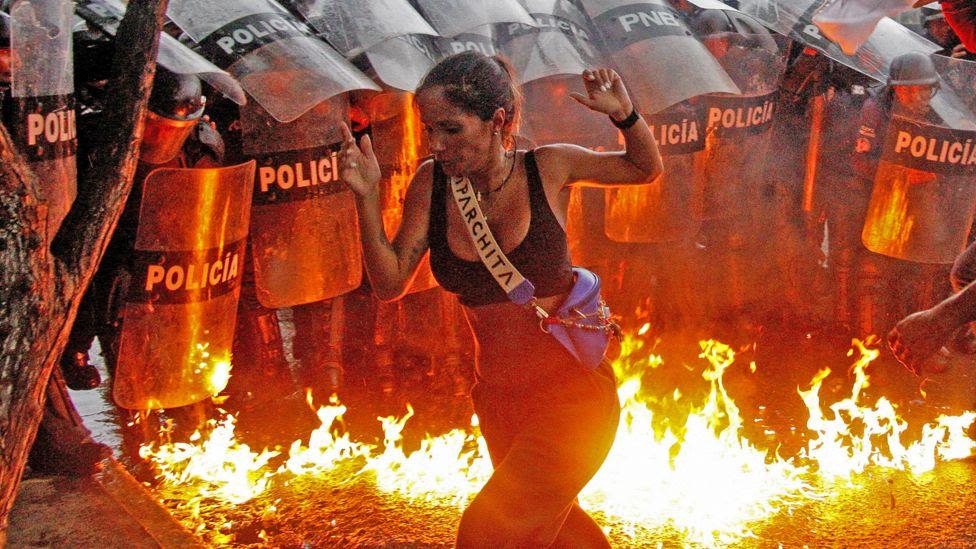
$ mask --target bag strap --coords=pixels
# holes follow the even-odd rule
[[[467,232],[482,262],[510,300],[515,303],[530,308],[541,318],[547,318],[549,314],[536,303],[535,286],[519,272],[506,256],[492,234],[487,221],[481,209],[472,186],[467,178],[455,177],[450,179],[452,195],[460,213]]]

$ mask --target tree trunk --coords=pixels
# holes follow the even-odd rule
[[[42,188],[14,145],[6,128],[0,127],[0,340],[3,349],[0,358],[0,548],[4,543],[8,517],[40,419],[49,377],[63,350],[84,291],[97,268],[130,191],[142,132],[142,120],[153,78],[158,41],[168,0],[132,0],[116,37],[115,77],[110,84],[114,98],[98,131],[78,137],[92,142],[90,159],[79,158],[79,196],[48,251]]]

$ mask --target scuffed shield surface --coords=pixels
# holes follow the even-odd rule
[[[293,123],[280,123],[258,105],[250,104],[242,109],[244,154],[256,160],[251,227],[251,242],[258,299],[267,308],[280,308],[314,302],[344,294],[358,287],[362,278],[362,263],[357,215],[353,193],[339,178],[340,122],[348,117],[348,101],[342,96],[320,104]]]
[[[200,51],[206,58],[235,77],[249,95],[277,120],[284,122],[293,121],[319,103],[342,93],[359,89],[379,89],[373,82],[325,42],[314,35],[309,27],[273,0],[175,0],[170,3],[168,16],[197,43]]]
[[[768,155],[772,126],[774,121],[777,90],[785,70],[786,48],[766,34],[747,35],[727,33],[722,36],[712,38],[726,41],[727,49],[720,61],[742,92],[738,94],[711,94],[703,98],[706,130],[704,157],[696,166],[702,196],[701,219],[747,218],[755,214],[756,196]]]
[[[203,400],[223,390],[229,378],[234,328],[249,222],[254,163],[249,162],[232,167],[200,169],[161,168],[152,172],[145,180],[134,252],[131,265],[132,278],[125,300],[113,394],[116,403],[124,408],[142,410],[179,407]]]
[[[73,3],[68,0],[17,0],[10,5],[11,75],[11,100],[4,108],[4,119],[14,141],[34,171],[42,188],[47,209],[47,240],[51,241],[77,195],[77,171],[76,164],[77,140],[73,72],[71,26],[73,19]]]
[[[581,3],[602,38],[606,52],[625,81],[635,100],[643,112],[652,114],[690,98],[709,93],[738,93],[738,89],[718,62],[694,36],[678,12],[662,1],[652,0],[637,2],[630,0],[582,0]]]
[[[239,105],[246,103],[246,97],[239,83],[231,76],[168,34],[161,32],[157,57],[158,64],[173,73],[196,75]],[[114,37],[126,9],[125,5],[118,0],[77,0],[75,4],[76,13],[89,24],[94,26]]]
[[[702,204],[700,172],[695,166],[704,161],[706,113],[703,102],[691,100],[679,104],[655,115],[646,116],[647,123],[655,135],[664,165],[664,173],[651,184],[607,190],[605,232],[609,238],[617,242],[648,243],[674,241],[689,238],[697,232],[700,226]]]
[[[897,115],[889,123],[868,209],[862,239],[867,249],[895,258],[924,263],[950,264],[965,247],[976,206],[976,131],[951,129]]]

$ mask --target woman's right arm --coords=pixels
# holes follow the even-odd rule
[[[428,248],[428,229],[432,175],[432,162],[424,162],[415,174],[408,188],[403,207],[403,217],[396,235],[392,242],[386,236],[380,203],[380,171],[368,135],[358,146],[348,128],[344,126],[343,163],[340,176],[355,193],[366,273],[376,296],[383,301],[395,300],[403,295],[415,275],[421,259]]]

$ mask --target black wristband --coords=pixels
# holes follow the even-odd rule
[[[610,115],[610,119],[613,125],[619,129],[625,130],[633,126],[638,120],[640,116],[636,108],[634,108],[631,112],[625,119],[618,121],[611,116]]]

